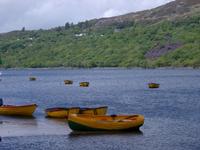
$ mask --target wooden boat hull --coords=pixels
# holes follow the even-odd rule
[[[58,118],[69,118],[67,117],[71,114],[83,114],[98,115],[105,115],[107,112],[107,108],[108,108],[106,105],[105,107],[91,108],[82,108],[78,107],[70,108],[50,108],[45,110],[46,115],[47,117]]]
[[[35,81],[36,79],[36,77],[29,77],[30,82],[31,81]]]
[[[88,114],[93,115],[105,115],[107,112],[108,107],[106,106],[102,107],[92,108],[80,108],[79,114],[87,114],[90,115]]]
[[[89,82],[81,82],[79,83],[80,87],[88,87],[89,86]]]
[[[150,88],[159,88],[160,84],[154,83],[149,83],[148,86]]]
[[[73,81],[71,80],[64,80],[64,83],[67,84],[73,84]]]
[[[134,130],[138,130],[144,123],[144,116],[140,115],[122,115],[114,117],[110,116],[101,116],[85,115],[81,115],[73,114],[69,116],[68,120],[68,124],[70,128],[74,131],[121,131]]]
[[[15,106],[10,105],[6,105],[0,106],[0,115],[9,115],[13,116],[11,115],[16,116],[32,116],[32,115],[37,107],[37,105],[35,104],[31,104],[31,105]]]
[[[46,116],[46,117],[57,118],[68,118],[68,115],[73,114],[77,114],[79,112],[80,108],[76,107],[78,108],[73,107],[75,108],[50,108],[45,110]]]

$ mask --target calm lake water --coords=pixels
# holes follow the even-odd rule
[[[3,139],[0,143],[0,149],[85,149],[89,150],[100,149],[106,149],[155,150],[170,150],[174,149],[179,150],[200,150],[200,70],[184,69],[157,69],[153,70],[133,69],[30,69],[28,70],[1,70],[2,74],[0,84],[0,95],[4,100],[4,104],[21,104],[38,103],[38,107],[33,118],[21,118],[0,116],[0,135]],[[81,106],[90,107],[103,105],[109,106],[109,114],[143,114],[145,117],[145,123],[141,128],[141,132],[134,133],[112,133],[90,134],[79,135],[72,132],[67,125],[66,120],[48,119],[44,117],[44,109],[49,107],[62,106],[66,107],[75,106]],[[157,82],[161,84],[160,89],[148,89],[147,82]],[[90,87],[86,88],[79,87],[79,81],[90,81]],[[74,80],[74,84],[69,86],[64,85],[64,79]],[[37,81],[29,81],[29,76],[37,76]]]

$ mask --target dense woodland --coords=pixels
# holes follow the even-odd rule
[[[24,26],[21,31],[14,31],[4,34],[0,34],[0,66],[5,68],[16,67],[30,67],[34,68],[39,67],[143,67],[148,68],[172,66],[173,67],[200,67],[200,13],[196,12],[191,15],[182,17],[175,19],[164,19],[152,22],[138,22],[134,20],[121,22],[115,22],[108,26],[99,27],[95,27],[96,20],[81,22],[77,24],[67,23],[62,26],[47,30],[39,29],[41,30],[27,31]],[[153,52],[154,53],[159,53],[157,57],[149,57],[145,54]],[[181,43],[175,49],[169,45],[175,43]],[[168,45],[167,50],[159,50],[166,46]]]

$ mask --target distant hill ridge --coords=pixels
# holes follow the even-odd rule
[[[5,68],[16,67],[146,67],[164,67],[168,66],[177,67],[200,67],[200,14],[200,0],[177,0],[153,9],[107,18],[95,19],[79,23],[75,25],[67,23],[63,26],[57,27],[47,30],[38,30],[26,31],[25,28],[20,31],[16,31],[0,34],[0,66]]]
[[[146,23],[159,21],[167,19],[169,20],[173,20],[178,18],[192,15],[195,13],[200,12],[200,0],[175,0],[177,1],[173,1],[165,5],[149,10],[142,11],[134,13],[131,13],[119,16],[107,18],[103,18],[96,20],[95,27],[102,27],[112,25],[116,23],[119,23],[127,21],[143,22],[147,22]]]

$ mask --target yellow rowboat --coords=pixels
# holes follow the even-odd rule
[[[106,106],[101,106],[103,107],[91,108],[80,108],[79,113],[80,114],[96,115],[105,115],[107,112],[108,107]]]
[[[81,82],[79,83],[80,87],[88,87],[89,86],[89,82]]]
[[[68,118],[68,124],[70,128],[74,131],[116,131],[135,130],[139,130],[139,126],[140,128],[144,123],[144,116],[140,115],[118,115],[104,116],[86,115],[75,114],[71,114]]]
[[[108,107],[106,106],[102,106],[104,107],[90,108],[82,108],[78,107],[66,108],[49,108],[45,110],[46,116],[46,117],[59,118],[69,118],[67,117],[71,114],[83,114],[98,115],[105,115],[107,113],[107,109]]]
[[[6,115],[21,116],[32,116],[33,113],[37,107],[37,105],[36,104],[33,104],[29,105],[24,105],[18,106],[8,105],[4,105],[0,106],[0,115]]]
[[[149,83],[148,86],[150,88],[159,88],[160,84],[154,83]]]
[[[45,110],[46,116],[46,117],[59,118],[68,118],[68,115],[72,114],[76,114],[79,113],[80,108],[79,107],[65,108],[58,107],[56,108],[49,108]]]
[[[73,81],[71,80],[64,80],[64,84],[73,84]]]

